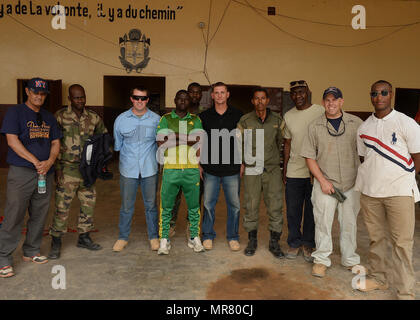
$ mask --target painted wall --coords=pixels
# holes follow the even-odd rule
[[[370,84],[379,78],[391,81],[395,87],[420,88],[420,23],[397,27],[373,27],[388,25],[400,25],[420,21],[420,1],[367,0],[363,1],[333,0],[316,1],[216,0],[187,0],[111,1],[107,0],[89,1],[60,1],[61,5],[87,7],[91,17],[66,17],[66,30],[54,30],[51,26],[52,16],[45,16],[45,6],[57,4],[52,0],[32,0],[33,12],[39,4],[44,10],[44,16],[15,14],[16,0],[0,0],[0,99],[0,104],[16,103],[16,79],[36,76],[63,80],[63,100],[67,95],[67,87],[76,82],[85,86],[89,105],[103,105],[103,75],[127,75],[118,58],[119,54],[118,39],[133,28],[138,28],[150,38],[150,61],[141,76],[166,76],[166,103],[168,107],[173,106],[173,97],[177,90],[186,87],[189,82],[197,81],[203,84],[219,81],[235,84],[271,86],[287,88],[290,80],[307,79],[313,93],[313,102],[320,103],[322,91],[331,84],[340,87],[345,95],[345,109],[355,111],[371,111],[369,95]],[[98,3],[103,3],[103,8],[108,14],[108,8],[127,8],[129,4],[138,9],[175,9],[175,20],[117,18],[112,22],[106,17],[97,17]],[[352,7],[358,3],[366,7],[367,30],[355,30],[351,29]],[[274,6],[278,14],[306,20],[311,20],[344,26],[319,24],[278,16],[267,16],[267,6]],[[14,12],[11,16],[6,15],[6,4],[12,4]],[[21,0],[20,5],[26,5],[29,12],[30,0]],[[198,22],[205,22],[205,29],[199,29]],[[205,60],[207,35],[210,40]],[[207,78],[203,72],[203,67],[206,59]],[[248,3],[263,10],[249,8]],[[129,76],[139,75],[132,71]]]

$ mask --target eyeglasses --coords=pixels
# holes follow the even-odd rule
[[[298,81],[294,81],[290,82],[290,86],[293,86],[297,84],[301,85],[305,85],[306,83],[306,81],[304,80],[300,80]]]
[[[373,98],[377,97],[379,93],[383,96],[386,97],[384,96],[389,96],[387,95],[391,92],[387,90],[383,90],[379,92],[372,91],[371,93],[370,91],[370,96]]]
[[[340,126],[342,121],[343,125],[343,130],[341,131],[339,130],[338,132],[332,131],[331,130],[329,127],[329,123],[328,118],[326,124],[327,130],[328,132],[331,136],[336,137],[343,135],[345,132],[345,122],[341,119],[340,124]]]
[[[42,126],[43,121],[42,116],[40,112],[38,112],[36,117],[36,121],[38,126]]]
[[[137,101],[141,100],[142,101],[146,101],[148,98],[148,96],[142,96],[132,95],[131,97],[132,99]]]

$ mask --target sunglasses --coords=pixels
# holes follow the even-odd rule
[[[383,90],[379,92],[373,92],[375,91],[370,92],[370,96],[373,98],[377,97],[379,93],[383,96],[386,97],[384,96],[388,96],[389,92],[388,90]]]
[[[305,85],[306,83],[306,81],[304,80],[300,80],[298,81],[294,81],[290,82],[290,85],[293,86],[297,84],[301,85]]]
[[[340,124],[342,121],[343,125],[343,128],[341,132],[340,129],[337,133],[334,131],[333,131],[329,128],[329,124],[328,119],[326,124],[327,130],[330,136],[337,137],[343,135],[345,132],[345,123],[342,118]]]
[[[141,100],[142,101],[146,101],[148,98],[148,96],[142,96],[132,95],[131,97],[132,99],[137,101]]]
[[[36,116],[36,121],[38,126],[42,126],[43,121],[42,116],[40,112],[38,112]]]

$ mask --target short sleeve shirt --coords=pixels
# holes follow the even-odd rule
[[[288,111],[284,116],[284,139],[291,139],[290,157],[287,166],[287,177],[292,178],[306,178],[311,177],[304,158],[300,156],[300,153],[303,140],[307,132],[308,127],[311,122],[323,114],[324,114],[325,110],[322,106],[314,104],[312,106],[304,110],[299,110],[295,107]]]
[[[388,115],[381,119],[378,118],[373,114],[361,125],[358,131],[357,143],[359,155],[364,157],[364,161],[359,167],[356,184],[356,189],[366,195],[373,197],[413,196],[416,202],[420,200],[420,194],[415,179],[415,171],[414,162],[410,154],[420,152],[420,127],[413,119],[397,111],[393,110]]]
[[[359,157],[357,151],[357,129],[362,123],[361,119],[353,115],[343,112],[342,121],[337,132],[327,119],[325,114],[313,121],[308,128],[307,134],[304,139],[300,155],[305,158],[310,158],[316,161],[323,175],[336,187],[344,192],[349,190],[354,186],[357,174],[357,170],[360,163]],[[338,135],[342,132],[344,134]]]
[[[62,133],[53,114],[42,108],[41,108],[39,112],[41,119],[38,118],[37,113],[31,109],[25,104],[20,104],[9,108],[3,121],[1,131],[2,134],[12,134],[17,135],[24,147],[40,161],[48,160],[51,149],[51,141],[62,138]],[[7,163],[10,165],[35,169],[33,164],[19,156],[9,146],[7,157]],[[37,119],[42,121],[42,125],[38,125]],[[52,166],[48,173],[51,173],[54,169]]]
[[[193,134],[203,130],[202,124],[200,118],[196,115],[188,112],[185,117],[181,118],[176,114],[175,109],[161,117],[160,121],[157,128],[157,134],[161,134],[168,135],[170,140],[170,133]],[[175,169],[198,168],[199,160],[196,155],[196,151],[192,146],[184,145],[179,145],[165,150],[164,157],[164,169]]]

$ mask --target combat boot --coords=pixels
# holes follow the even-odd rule
[[[79,236],[77,244],[77,247],[85,248],[91,250],[99,250],[103,248],[98,244],[93,242],[91,238],[90,237],[89,232],[85,232],[87,233],[81,233]]]
[[[282,251],[278,242],[280,239],[281,233],[273,231],[270,231],[269,251],[274,255],[274,257],[278,258],[280,259],[285,257],[284,253]]]
[[[249,239],[248,244],[244,251],[244,253],[245,255],[250,256],[254,255],[257,248],[257,230],[254,230],[248,233],[248,237]]]
[[[61,237],[58,237],[52,236],[51,247],[51,249],[48,255],[48,258],[51,259],[58,259],[60,258],[61,246],[62,242],[61,241]]]

